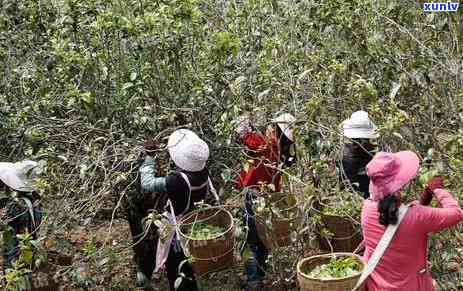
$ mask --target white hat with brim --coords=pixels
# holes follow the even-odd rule
[[[0,164],[0,180],[6,185],[12,189],[16,191],[25,192],[30,192],[35,191],[33,175],[35,174],[33,170],[40,165],[36,162],[27,160],[26,161],[16,162],[18,163],[2,162]]]
[[[344,136],[355,139],[357,138],[372,139],[378,137],[376,125],[371,121],[367,112],[363,111],[357,111],[352,114],[350,118],[342,122]]]
[[[168,139],[168,150],[169,154],[176,166],[184,170],[192,172],[197,172],[203,170],[209,157],[209,148],[207,144],[193,132],[187,129],[180,129],[173,132]]]
[[[284,113],[273,119],[272,118],[272,123],[276,123],[282,131],[285,136],[291,141],[294,142],[293,127],[294,123],[296,122],[296,118],[292,115],[288,113]]]

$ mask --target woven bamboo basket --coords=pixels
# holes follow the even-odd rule
[[[351,291],[356,286],[365,265],[360,257],[352,253],[332,253],[328,254],[314,256],[300,260],[297,265],[297,276],[300,288],[303,291]],[[358,275],[336,279],[323,279],[313,278],[302,272],[303,269],[312,269],[319,265],[328,263],[333,256],[345,256],[354,257],[363,266]],[[365,291],[365,287],[363,286],[357,290],[360,291]]]
[[[209,208],[196,210],[183,218],[179,224],[179,230],[180,240],[186,255],[192,259],[195,273],[200,276],[209,273],[225,269],[233,265],[234,261],[235,229],[233,218],[230,212],[220,207],[211,207]],[[189,236],[192,226],[196,223],[203,223],[227,229],[221,234],[206,240],[196,240]]]
[[[356,227],[352,221],[348,218],[340,216],[322,214],[322,221],[325,226],[333,235],[333,237],[327,238],[319,236],[320,244],[321,248],[325,250],[331,250],[330,243],[332,247],[332,251],[337,252],[353,252],[362,241],[362,235],[360,229],[360,227]]]
[[[263,214],[255,214],[256,222],[256,227],[259,237],[267,249],[271,250],[275,248],[287,246],[291,244],[291,233],[296,230],[300,222],[302,216],[299,208],[298,207],[296,198],[293,194],[285,193],[272,193],[264,199],[269,199],[271,203],[275,203],[275,205],[280,211],[280,216],[273,214],[266,216]],[[278,206],[284,201],[285,207],[278,208]]]

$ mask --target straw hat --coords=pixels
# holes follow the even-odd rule
[[[168,148],[169,154],[176,166],[187,171],[195,172],[203,170],[209,157],[209,148],[207,144],[193,132],[187,129],[180,129],[173,132],[168,139]]]
[[[272,118],[272,123],[276,123],[282,131],[285,136],[291,141],[294,142],[293,129],[293,125],[296,121],[296,118],[292,115],[288,113],[284,113],[273,119]]]
[[[352,138],[365,138],[369,139],[378,137],[377,132],[376,134],[377,129],[376,125],[371,121],[367,112],[363,111],[357,111],[352,114],[350,118],[342,122],[343,129],[345,137]]]
[[[39,163],[29,160],[14,163],[6,162],[0,162],[0,180],[5,184],[12,189],[16,191],[26,192],[30,192],[35,191],[34,183],[34,179],[40,172],[39,167]]]
[[[398,191],[410,182],[418,173],[420,161],[418,157],[414,152],[408,151],[401,151],[403,152],[391,153],[381,152],[377,153],[366,167],[367,174],[370,178],[369,192],[370,192],[372,200],[378,201],[391,194],[397,196],[401,195]]]

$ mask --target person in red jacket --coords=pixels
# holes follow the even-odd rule
[[[280,190],[280,175],[277,169],[278,165],[276,160],[272,158],[272,152],[278,150],[271,141],[269,141],[262,134],[255,132],[248,132],[242,138],[242,143],[245,147],[246,151],[248,165],[247,169],[243,169],[240,173],[235,182],[235,187],[238,189],[242,189],[246,187],[257,189],[262,184],[273,184],[277,192]]]
[[[249,164],[247,169],[243,169],[240,173],[235,182],[235,187],[239,190],[246,189],[245,209],[244,213],[246,225],[248,226],[247,243],[254,256],[245,263],[245,269],[247,277],[246,286],[243,286],[246,291],[255,288],[259,288],[262,280],[265,275],[265,266],[268,255],[268,251],[258,236],[256,228],[253,207],[253,202],[262,185],[273,185],[273,189],[278,192],[281,190],[281,175],[279,169],[282,167],[291,165],[295,158],[291,152],[291,148],[294,144],[294,139],[292,129],[292,125],[296,120],[289,114],[283,114],[275,119],[268,128],[265,136],[253,130],[248,118],[241,118],[237,124],[236,131],[242,144],[244,145]]]
[[[268,127],[265,135],[253,130],[250,121],[247,117],[242,117],[237,121],[236,132],[238,134],[240,141],[245,147],[248,160],[250,164],[247,170],[243,169],[240,173],[235,182],[235,189],[241,189],[245,187],[255,188],[262,184],[272,184],[276,192],[281,191],[281,176],[279,168],[289,167],[295,162],[294,145],[294,137],[292,127],[296,120],[292,115],[285,113],[272,120],[272,124]]]

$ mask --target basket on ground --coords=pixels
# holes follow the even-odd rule
[[[274,248],[287,246],[291,244],[291,234],[296,231],[300,223],[302,215],[297,203],[295,195],[287,193],[272,193],[265,196],[265,205],[264,210],[255,209],[256,226],[258,235],[267,249],[274,249]]]
[[[305,258],[298,262],[297,267],[297,276],[300,288],[303,291],[351,291],[356,285],[360,277],[365,265],[360,257],[352,253],[332,253],[328,254],[320,255]],[[329,262],[333,256],[340,257],[352,257],[362,266],[358,274],[347,277],[332,279],[325,279],[313,278],[304,272],[304,270],[311,270],[321,265]],[[365,291],[364,285],[357,291]]]
[[[322,214],[321,218],[324,225],[329,232],[333,234],[333,236],[328,238],[320,236],[319,238],[320,242],[321,249],[337,252],[351,252],[355,250],[362,240],[362,235],[360,230],[360,226],[356,226],[354,222],[347,217],[332,215]],[[332,251],[330,246],[330,245],[332,246]]]
[[[235,229],[233,218],[230,212],[220,207],[209,207],[211,208],[200,209],[192,212],[183,218],[179,224],[179,230],[180,240],[187,256],[192,259],[194,269],[196,274],[200,275],[224,269],[233,265],[234,261]],[[224,231],[206,239],[197,239],[191,236],[194,225],[201,223],[222,228]]]

